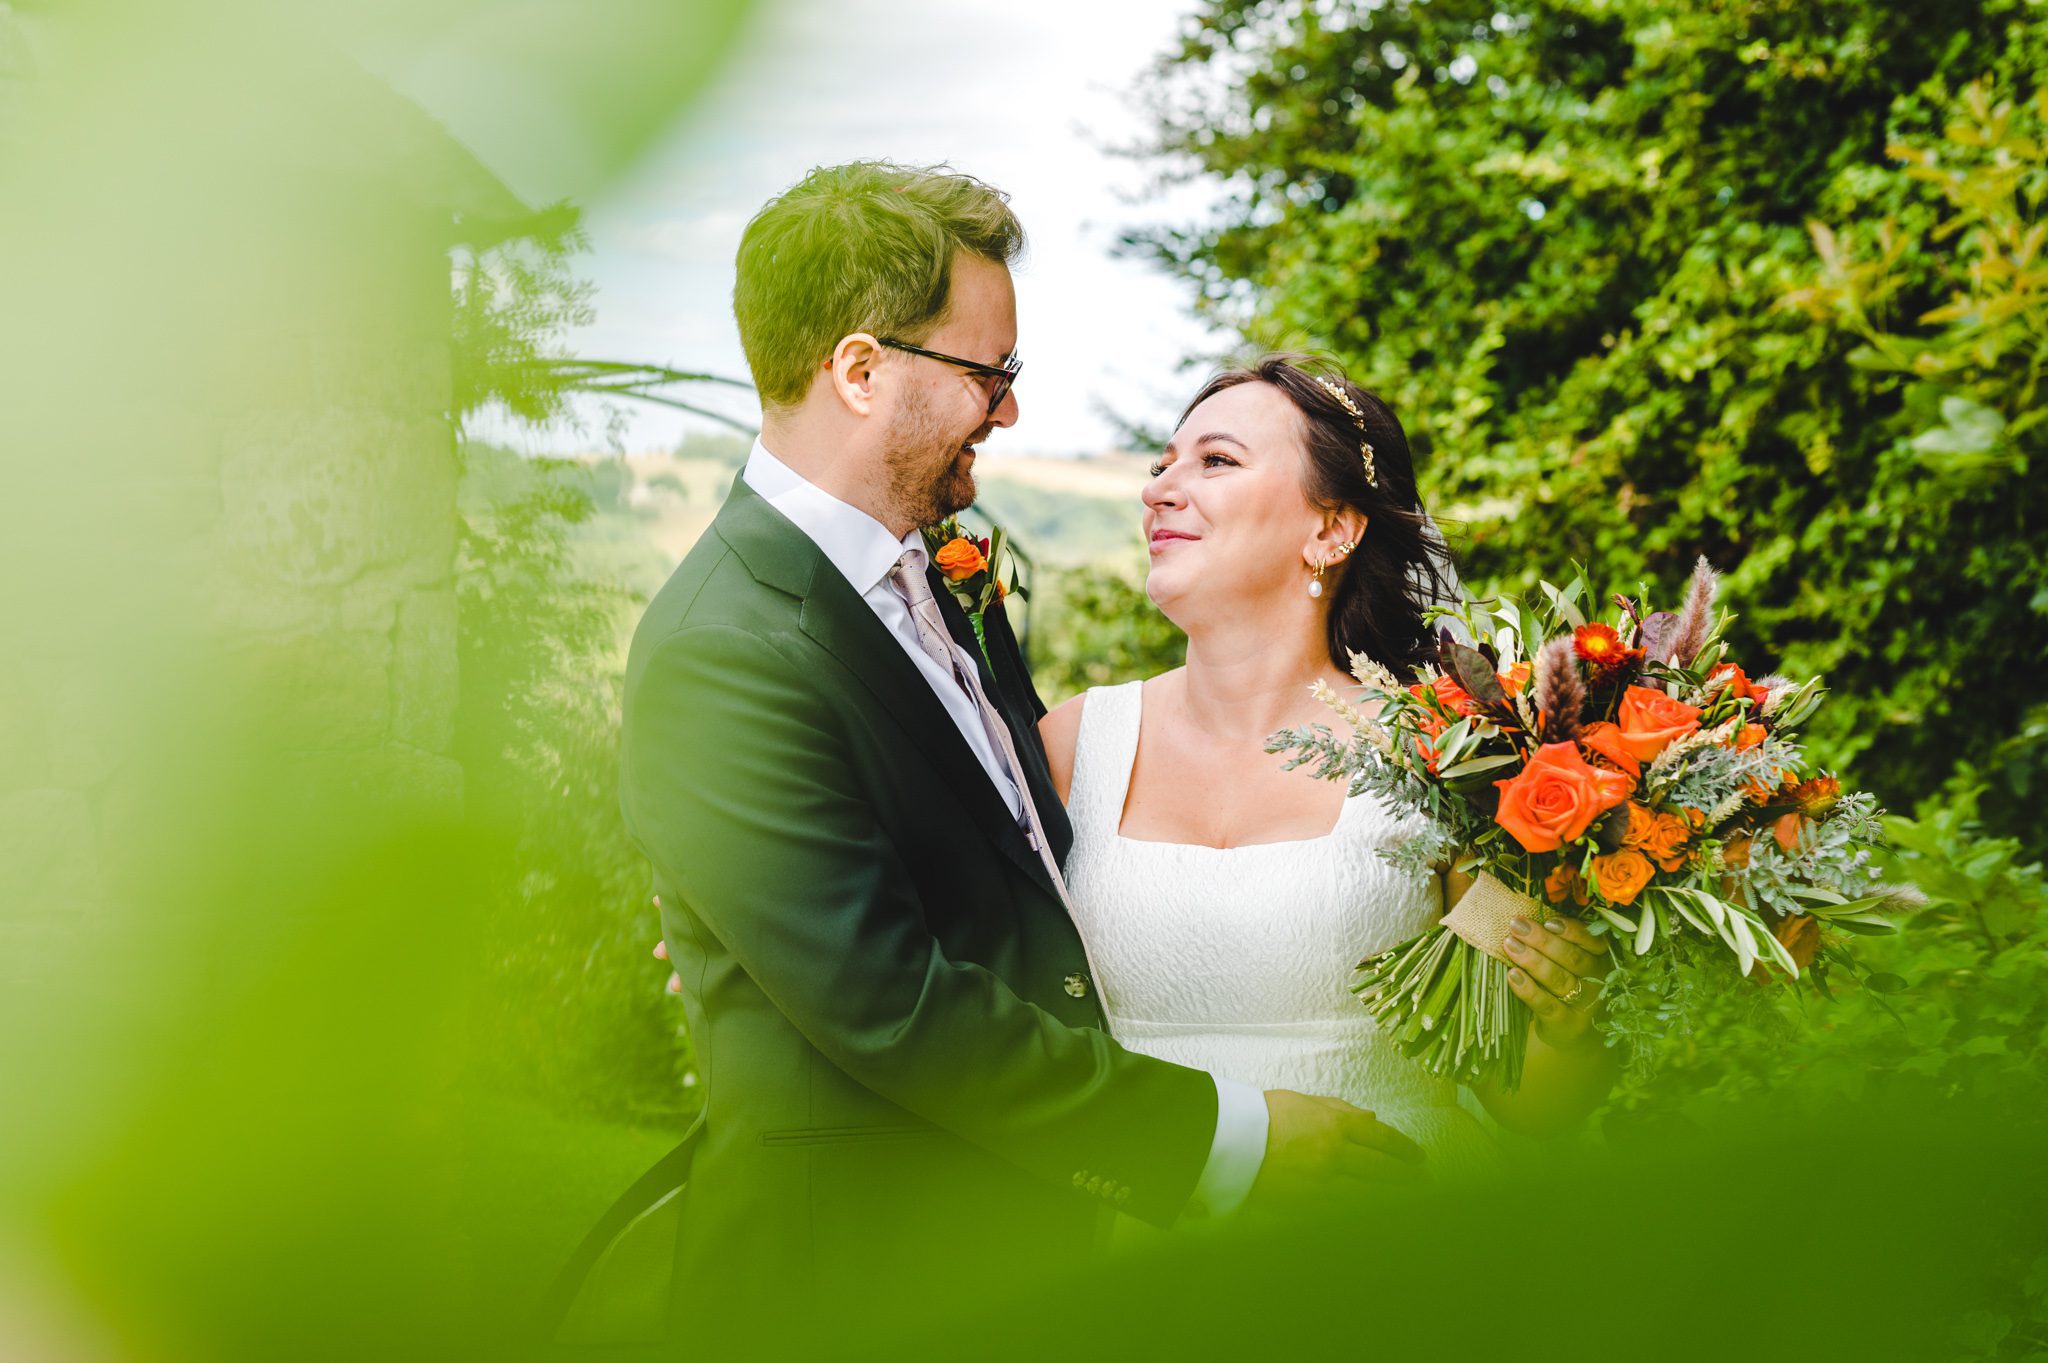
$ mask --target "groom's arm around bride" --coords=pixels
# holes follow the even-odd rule
[[[1103,1206],[1167,1226],[1219,1180],[1219,1080],[1112,1043],[1054,861],[1070,838],[1032,725],[1039,708],[997,607],[987,670],[964,619],[924,560],[917,529],[971,501],[973,445],[1014,418],[1015,307],[1006,266],[1022,239],[1001,195],[965,177],[861,165],[818,172],[760,213],[742,245],[735,308],[765,405],[764,435],[714,524],[651,604],[635,637],[626,680],[621,796],[630,829],[650,860],[706,1096],[673,1269],[678,1315],[711,1334],[749,1335],[794,1295],[812,1311],[909,1309],[948,1282],[994,1286],[1085,1252]],[[1344,1103],[1273,1093],[1264,1147],[1235,1152],[1233,1201],[1256,1171],[1255,1199],[1280,1204],[1313,1183],[1369,1178],[1414,1147]]]

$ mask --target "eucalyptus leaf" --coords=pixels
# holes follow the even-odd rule
[[[1444,780],[1449,781],[1495,770],[1521,761],[1514,753],[1471,758],[1440,769],[1439,776]]]

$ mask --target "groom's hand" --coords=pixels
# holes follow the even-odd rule
[[[1306,1095],[1287,1090],[1272,1090],[1264,1093],[1270,1121],[1265,1157],[1246,1202],[1247,1209],[1266,1212],[1311,1211],[1328,1205],[1333,1192],[1412,1184],[1423,1176],[1424,1152],[1412,1140],[1366,1111],[1337,1099]]]

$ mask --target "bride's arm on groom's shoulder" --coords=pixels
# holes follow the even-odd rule
[[[1509,986],[1531,1008],[1532,1018],[1520,1088],[1510,1094],[1489,1081],[1473,1088],[1486,1110],[1505,1127],[1530,1136],[1553,1136],[1571,1133],[1606,1099],[1621,1070],[1617,1053],[1604,1044],[1595,1023],[1600,985],[1608,969],[1607,944],[1576,921],[1559,915],[1540,922],[1518,919],[1505,946],[1511,958]],[[1444,872],[1444,904],[1455,904],[1473,882],[1472,878],[1450,868]]]
[[[1054,708],[1042,717],[1038,724],[1039,734],[1046,753],[1051,779],[1063,804],[1068,803],[1082,710],[1086,697],[1084,693],[1073,697]]]

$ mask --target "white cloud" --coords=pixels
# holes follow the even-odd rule
[[[1025,375],[1018,388],[1024,420],[996,437],[993,449],[1080,453],[1106,447],[1112,432],[1095,408],[1103,400],[1137,420],[1165,423],[1196,382],[1178,363],[1221,344],[1187,316],[1186,292],[1140,262],[1110,257],[1116,229],[1155,215],[1125,202],[1150,173],[1148,167],[1105,153],[1145,131],[1123,94],[1171,40],[1191,0],[1052,0],[1028,6],[905,0],[875,22],[822,0],[786,0],[765,7],[733,60],[691,115],[635,176],[589,208],[593,253],[583,265],[598,285],[598,321],[575,341],[589,353],[745,373],[729,312],[732,260],[741,230],[758,206],[814,166],[865,157],[948,162],[1008,190],[1032,241],[1017,278]],[[625,443],[636,448],[672,444],[686,420],[651,407],[632,412]],[[1172,202],[1175,215],[1197,211],[1201,194],[1183,192]]]

